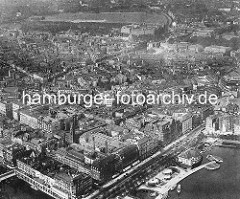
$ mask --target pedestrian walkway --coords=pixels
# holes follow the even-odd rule
[[[166,183],[167,184],[156,186],[157,187],[152,187],[145,185],[140,186],[138,190],[147,190],[156,192],[160,194],[166,194],[175,186],[184,179],[188,177],[190,175],[204,168],[209,165],[213,164],[215,162],[213,161],[200,166],[193,169],[189,169],[185,170],[181,168],[177,167],[178,170],[180,170],[180,173]],[[160,199],[160,196],[156,198],[156,199]]]

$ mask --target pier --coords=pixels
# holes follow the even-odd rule
[[[213,162],[210,162],[200,166],[193,169],[184,170],[184,169],[179,167],[175,167],[176,169],[180,171],[180,173],[171,179],[167,181],[168,182],[163,185],[156,185],[155,187],[151,187],[146,185],[143,185],[138,188],[138,190],[146,190],[153,191],[159,194],[159,196],[155,198],[157,199],[161,199],[162,197],[162,195],[168,194],[169,190],[173,189],[171,188],[173,187],[184,179],[191,175],[192,174],[214,163],[215,163],[215,161],[211,161]],[[155,176],[156,180],[157,179],[161,178],[162,172]]]

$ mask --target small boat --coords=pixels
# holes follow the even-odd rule
[[[214,161],[218,163],[222,163],[223,161],[223,159],[217,156],[211,155],[209,154],[206,158],[210,161]]]
[[[180,194],[181,192],[181,184],[178,184],[177,187],[177,193]]]
[[[171,187],[171,191],[173,191],[175,188],[176,190],[177,184],[176,184]]]

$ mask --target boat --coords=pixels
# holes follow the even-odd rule
[[[177,187],[177,193],[180,194],[181,192],[181,184],[178,184]]]
[[[220,164],[219,164],[215,162],[214,162],[211,164],[206,166],[205,169],[212,171],[216,170],[220,168]]]
[[[214,161],[218,163],[222,163],[223,161],[223,159],[217,156],[216,156],[209,154],[206,158],[210,161]]]
[[[171,187],[171,191],[173,191],[175,188],[176,190],[177,184],[176,184]]]

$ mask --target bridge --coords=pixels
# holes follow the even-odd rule
[[[14,171],[12,170],[10,171],[0,175],[0,182],[12,177],[16,175]]]
[[[230,140],[222,139],[218,139],[218,143],[217,141],[216,146],[222,147],[233,148],[239,148],[240,146],[240,141],[236,140]]]
[[[185,170],[179,167],[176,167],[176,168],[179,172],[179,174],[178,174],[170,180],[168,181],[163,185],[156,185],[155,187],[151,187],[146,185],[143,185],[138,188],[138,190],[146,190],[153,191],[159,194],[159,196],[155,199],[161,199],[162,197],[162,195],[168,194],[168,191],[172,189],[174,187],[180,182],[184,179],[188,177],[190,175],[206,167],[207,166],[212,164],[216,162],[215,161],[211,161],[213,162],[210,162],[200,166],[193,169],[191,169]],[[158,179],[158,175],[160,178],[161,173],[154,177],[157,179]]]

